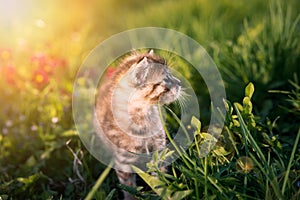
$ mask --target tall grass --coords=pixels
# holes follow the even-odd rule
[[[299,79],[300,69],[298,66],[300,60],[299,25],[300,15],[295,16],[290,5],[277,0],[273,0],[269,2],[269,14],[259,22],[249,25],[248,20],[244,20],[244,31],[238,37],[236,41],[227,41],[221,46],[214,47],[216,54],[214,57],[223,75],[224,80],[228,85],[228,91],[229,98],[242,97],[242,87],[249,82],[253,82],[257,88],[257,92],[254,97],[254,101],[258,108],[261,114],[265,114],[276,106],[277,102],[273,99],[279,96],[269,95],[267,91],[271,89],[282,89],[288,86],[288,79],[292,79],[295,72]]]
[[[201,155],[206,154],[198,147],[213,140],[213,133],[204,132],[200,129],[200,122],[192,123],[195,136],[195,141],[187,151],[182,151],[177,147],[174,149],[180,154],[180,158],[172,164],[168,174],[160,172],[157,164],[149,164],[149,172],[157,172],[157,177],[148,175],[147,173],[135,168],[140,177],[145,181],[160,198],[165,199],[181,199],[295,199],[299,196],[297,182],[300,176],[297,167],[296,150],[299,145],[300,131],[300,127],[291,151],[290,147],[282,147],[279,140],[272,135],[272,129],[276,124],[271,124],[269,128],[260,123],[258,117],[252,114],[252,105],[250,100],[255,88],[251,84],[246,88],[243,104],[235,103],[232,105],[229,101],[225,102],[227,108],[226,125],[224,128],[223,136],[209,154],[204,159]],[[153,194],[142,190],[136,195],[145,199],[152,199]],[[157,157],[159,154],[155,154],[152,160],[162,162],[166,160],[166,156]],[[284,155],[285,151],[289,152],[289,157]],[[167,156],[172,156],[174,152],[170,152]]]

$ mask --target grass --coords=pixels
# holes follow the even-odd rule
[[[203,159],[203,152],[198,148],[210,140],[204,135],[208,133],[199,130],[199,124],[193,127],[196,136],[200,136],[187,151],[183,152],[177,149],[180,153],[180,158],[172,165],[170,170],[173,174],[158,173],[158,177],[152,177],[146,173],[136,169],[139,174],[162,199],[172,199],[180,190],[184,196],[177,196],[177,199],[247,199],[297,199],[298,195],[298,189],[294,182],[300,178],[297,169],[298,165],[295,156],[296,150],[299,146],[300,128],[298,131],[290,156],[285,157],[283,152],[290,149],[282,148],[279,140],[272,138],[268,128],[258,124],[257,116],[253,115],[249,108],[250,101],[242,105],[235,103],[233,107],[230,102],[226,102],[227,108],[227,116],[226,125],[224,128],[223,141],[217,144],[211,152]],[[149,166],[149,172],[155,171],[159,172],[159,168],[155,165]],[[263,141],[256,140],[257,134],[265,135]],[[167,158],[152,159],[163,161]],[[163,196],[160,191],[167,191]],[[290,170],[292,167],[294,170],[292,175]],[[227,148],[223,147],[225,141]],[[241,138],[233,140],[229,138]],[[147,199],[147,195],[142,197]],[[271,154],[274,158],[270,159]],[[291,178],[296,175],[295,179]],[[244,98],[249,98],[250,95]]]
[[[232,1],[162,1],[143,2],[134,0],[125,2],[113,1],[93,1],[89,4],[80,1],[43,3],[33,5],[27,4],[29,12],[18,8],[16,16],[11,16],[1,8],[1,17],[0,21],[3,25],[0,34],[0,91],[0,199],[115,199],[122,188],[142,199],[299,199],[300,177],[299,111],[300,105],[299,67],[300,57],[298,1],[282,1],[278,0],[245,2],[236,0]],[[148,173],[135,168],[145,182],[141,187],[133,188],[119,185],[115,173],[91,156],[80,140],[72,118],[71,98],[75,74],[88,52],[101,41],[114,33],[131,28],[143,26],[160,26],[177,30],[189,35],[205,47],[219,68],[226,87],[227,99],[223,101],[226,108],[225,123],[221,136],[217,139],[206,128],[210,118],[210,99],[204,81],[193,72],[186,62],[174,59],[181,73],[187,76],[199,99],[201,114],[200,119],[193,118],[185,131],[193,134],[194,140],[190,147],[184,152],[179,145],[171,151],[166,150],[162,155],[155,154],[153,160],[161,162],[175,155],[181,155],[171,166],[168,173],[159,172],[160,162],[148,163]],[[181,126],[171,106],[169,112],[168,128]],[[172,129],[165,129],[170,132],[169,138],[172,142]],[[6,23],[5,19],[13,19],[15,23]],[[149,172],[156,172],[157,176],[151,176]],[[213,149],[209,144],[217,142]],[[83,85],[89,80],[81,80]],[[69,10],[61,9],[68,6]]]

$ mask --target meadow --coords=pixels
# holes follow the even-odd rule
[[[296,0],[243,1],[237,0],[189,0],[164,1],[156,0],[147,2],[135,0],[123,1],[116,0],[90,1],[75,0],[35,2],[31,1],[3,0],[0,4],[0,92],[0,200],[21,199],[116,199],[123,188],[140,199],[300,199],[300,14],[300,3]],[[98,44],[112,35],[133,28],[149,26],[169,28],[182,32],[200,43],[206,50],[216,64],[222,76],[226,91],[224,102],[226,110],[224,126],[220,137],[216,138],[206,128],[209,122],[211,112],[209,95],[202,79],[190,71],[183,61],[178,61],[183,66],[182,71],[193,87],[201,105],[201,115],[199,119],[193,117],[187,131],[192,132],[195,140],[184,152],[179,146],[175,152],[167,151],[160,156],[153,156],[154,163],[148,163],[148,172],[135,168],[143,184],[139,187],[129,187],[119,184],[114,171],[94,158],[87,150],[80,139],[73,120],[72,109],[72,92],[77,71],[90,51]],[[168,159],[173,153],[181,156],[170,165],[169,173],[159,172],[159,162]],[[180,126],[176,116],[171,113],[168,120],[170,129]],[[198,146],[211,142],[217,145],[203,150]],[[151,176],[149,172],[156,172],[158,176]]]

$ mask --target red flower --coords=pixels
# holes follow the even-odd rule
[[[54,78],[58,80],[63,76],[64,76],[64,72],[60,70],[63,69],[67,66],[65,59],[59,58],[54,56],[50,56],[46,54],[42,53],[37,53],[31,57],[31,62],[32,64],[36,69],[33,74],[32,81],[35,86],[39,89],[43,89],[49,82],[50,77],[52,79]]]
[[[43,53],[37,53],[31,57],[31,62],[35,65],[39,67],[41,67],[45,66],[45,65],[47,62],[47,56]]]
[[[11,65],[7,65],[9,66],[4,66],[0,68],[1,69],[0,72],[2,74],[1,76],[5,78],[6,82],[9,84],[15,84],[18,75],[17,74],[15,67]]]
[[[66,65],[66,61],[64,59],[58,58],[51,58],[50,60],[49,58],[48,64],[53,67],[65,67]]]
[[[46,65],[44,67],[45,71],[50,72],[48,73],[52,73],[55,70],[57,70],[57,68],[63,68],[66,66],[66,62],[64,59],[56,58],[51,57],[53,58],[48,58]]]
[[[107,78],[111,78],[116,70],[115,68],[110,67],[107,69],[106,76]]]
[[[51,73],[52,73],[57,69],[55,68],[61,67],[65,67],[66,65],[66,61],[63,59],[58,58],[54,57],[47,56],[46,54],[42,53],[38,53],[31,57],[31,62],[36,66],[50,74]]]
[[[49,82],[49,77],[47,73],[43,70],[39,69],[39,70],[34,71],[32,79],[32,81],[37,88],[41,89],[45,87]]]

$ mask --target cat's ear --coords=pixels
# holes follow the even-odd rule
[[[149,55],[153,56],[154,54],[154,52],[152,48],[149,52]]]
[[[149,69],[149,63],[147,57],[144,57],[134,68],[132,72],[132,78],[134,83],[138,85],[142,84],[146,79]]]

